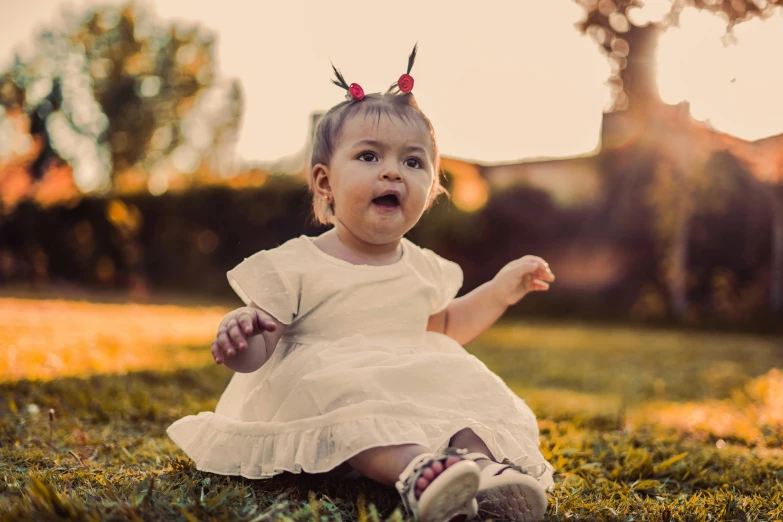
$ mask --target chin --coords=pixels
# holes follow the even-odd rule
[[[399,239],[408,229],[407,227],[397,226],[374,226],[367,229],[368,241],[367,242],[374,244],[385,244]]]

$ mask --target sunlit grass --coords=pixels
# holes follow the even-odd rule
[[[136,520],[347,521],[402,520],[397,492],[368,480],[342,481],[324,476],[286,474],[262,481],[200,473],[164,433],[168,424],[185,415],[213,410],[232,373],[212,361],[208,344],[225,309],[218,307],[117,305],[4,299],[0,301],[0,344],[18,346],[13,366],[5,348],[0,353],[0,520],[54,520],[93,517]],[[466,347],[532,406],[539,418],[543,454],[556,467],[556,489],[549,496],[548,520],[783,520],[783,374],[781,338],[698,334],[561,324],[500,323]],[[64,364],[39,365],[50,348]]]
[[[41,300],[0,298],[0,381],[23,379],[44,379],[101,373],[119,373],[149,369],[165,370],[191,366],[202,366],[210,361],[208,346],[214,335],[219,322],[228,310],[220,307],[188,307],[168,305],[104,304],[58,300]]]
[[[572,325],[517,324],[494,327],[467,347],[496,373],[542,417],[559,419],[600,418],[614,421],[618,427],[649,425],[670,429],[704,440],[723,443],[734,440],[747,445],[780,447],[783,443],[783,374],[775,368],[783,368],[783,339],[772,337],[597,327]]]
[[[518,323],[490,329],[467,348],[477,353],[486,364],[495,366],[503,379],[538,388],[562,388],[591,393],[621,393],[628,401],[651,400],[699,400],[709,398],[729,398],[734,390],[775,367],[783,367],[783,338],[721,333],[689,332],[565,324]],[[524,372],[519,371],[520,367],[530,368]]]

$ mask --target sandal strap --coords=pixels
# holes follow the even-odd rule
[[[499,475],[508,469],[512,469],[519,472],[523,474],[529,474],[528,471],[513,463],[506,457],[500,462],[496,464],[505,466],[498,471],[494,473],[495,476]],[[464,459],[473,460],[491,460],[487,455],[477,452],[462,455]]]
[[[504,458],[500,464],[506,465],[506,467],[497,472],[496,475],[499,475],[504,472],[509,468],[524,474],[529,475],[528,471],[510,461],[508,458]]]
[[[400,475],[394,486],[400,494],[404,505],[410,514],[418,516],[418,499],[415,498],[415,484],[422,475],[425,467],[429,466],[436,461],[444,461],[450,456],[461,456],[464,460],[464,455],[467,454],[467,450],[448,447],[434,453],[423,453],[413,458]]]
[[[482,453],[476,452],[472,453],[468,453],[464,455],[462,455],[464,459],[476,461],[477,460],[491,460],[488,456]]]

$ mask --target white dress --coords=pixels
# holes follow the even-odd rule
[[[471,428],[485,443],[497,460],[506,458],[529,471],[546,488],[553,486],[553,469],[540,453],[538,427],[534,413],[501,379],[451,337],[426,330],[429,316],[443,310],[462,287],[463,275],[460,266],[402,237],[402,258],[393,264],[381,266],[352,264],[323,252],[311,241],[315,238],[303,235],[273,249],[258,252],[227,273],[230,284],[247,305],[252,302],[288,326],[271,358],[257,372],[234,374],[213,412],[203,412],[177,420],[166,431],[202,471],[257,479],[271,477],[282,472],[319,473],[331,471],[355,455],[371,447],[415,443],[436,451],[447,446],[450,438],[465,427]]]

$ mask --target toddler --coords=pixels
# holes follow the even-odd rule
[[[454,299],[464,280],[460,266],[404,238],[444,189],[439,182],[439,157],[433,126],[414,101],[410,72],[417,52],[414,46],[406,72],[387,92],[365,95],[359,84],[348,85],[336,68],[333,82],[349,93],[323,117],[316,130],[309,179],[315,219],[332,228],[315,238],[303,235],[245,259],[227,274],[229,283],[246,305],[227,314],[211,346],[214,360],[236,371],[213,412],[187,416],[173,423],[166,432],[203,471],[259,479],[282,473],[336,473],[349,479],[364,476],[397,488],[408,514],[421,521],[471,520],[481,514],[497,519],[532,521],[542,519],[547,503],[546,489],[553,487],[553,469],[540,452],[536,417],[530,409],[502,380],[462,346],[490,327],[506,310],[530,292],[547,290],[554,277],[544,259],[528,255],[507,264],[494,278],[464,296]]]

